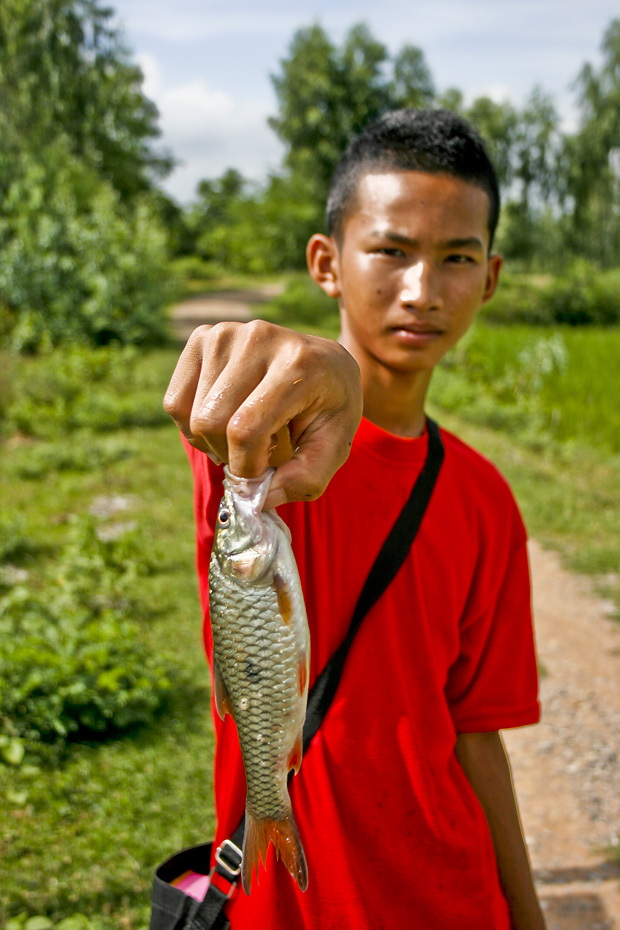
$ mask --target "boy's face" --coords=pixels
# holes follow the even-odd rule
[[[312,239],[308,250],[311,274],[327,293],[339,300],[342,326],[341,341],[363,367],[367,363],[402,372],[430,371],[467,330],[480,306],[495,293],[502,258],[488,254],[489,236],[488,224],[489,202],[487,194],[477,186],[445,174],[431,174],[414,171],[397,171],[362,175],[352,208],[345,224],[341,243],[320,236],[313,252]]]

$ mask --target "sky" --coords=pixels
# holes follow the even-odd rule
[[[270,76],[278,73],[297,29],[319,22],[334,43],[340,44],[353,24],[364,22],[393,55],[406,43],[422,48],[438,91],[457,86],[469,101],[483,94],[521,106],[537,83],[552,95],[566,130],[574,129],[576,118],[575,93],[570,87],[585,62],[600,65],[600,44],[607,25],[619,14],[617,0],[436,0],[424,3],[416,0],[260,0],[111,0],[115,19],[134,60],[143,68],[145,94],[158,105],[163,144],[180,163],[162,186],[181,204],[192,200],[198,180],[217,177],[232,166],[259,183],[281,163],[283,148],[266,120],[278,110]]]

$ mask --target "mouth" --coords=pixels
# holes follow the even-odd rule
[[[422,346],[431,343],[443,335],[443,330],[434,325],[413,323],[405,323],[401,325],[393,325],[390,329],[398,341],[403,345],[418,346]]]

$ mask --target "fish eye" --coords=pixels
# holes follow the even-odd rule
[[[226,510],[221,510],[218,514],[218,522],[220,527],[227,528],[230,524],[230,513]]]

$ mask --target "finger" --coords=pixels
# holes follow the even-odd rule
[[[308,379],[296,377],[297,371],[288,371],[285,363],[270,368],[257,386],[242,403],[228,422],[226,433],[230,469],[233,473],[247,477],[257,477],[271,465],[281,464],[292,456],[294,444],[288,434],[288,424],[301,416],[311,417],[313,409],[317,403],[317,391]]]
[[[189,339],[180,356],[163,399],[163,405],[164,409],[184,432],[189,432],[189,422],[195,393],[200,375],[202,363],[202,350],[201,343],[203,336],[202,332],[211,328],[207,326],[203,326],[193,332]]]
[[[227,431],[230,467],[235,473],[252,477],[260,475],[267,468],[269,441],[285,423],[289,425],[294,453],[293,462],[281,465],[277,474],[289,500],[313,499],[320,494],[335,471],[345,459],[361,417],[363,403],[359,368],[347,351],[330,340],[321,340],[314,337],[303,343],[296,342],[287,353],[279,354],[277,366],[271,366],[262,381],[230,421]]]
[[[212,326],[205,324],[193,331],[178,361],[163,399],[163,408],[171,417],[188,442],[208,455],[213,460],[219,463],[221,459],[203,436],[192,432],[191,417],[196,392],[201,376],[204,347]]]
[[[196,386],[190,420],[191,434],[200,437],[214,449],[223,461],[229,462],[227,427],[239,408],[255,390],[263,378],[266,367],[255,347],[244,337],[245,331],[239,329],[239,324],[226,323],[213,328],[208,344],[204,348],[200,376]],[[271,434],[265,441],[267,447],[274,444]]]
[[[269,466],[275,468],[279,467],[292,458],[294,451],[291,441],[290,431],[288,425],[284,425],[275,435],[273,444],[269,450]]]
[[[321,496],[334,474],[345,462],[349,454],[359,419],[349,417],[348,412],[344,415],[336,415],[329,417],[318,417],[300,438],[293,458],[278,467],[273,477],[265,505],[267,509],[278,506],[285,502],[314,500]]]

